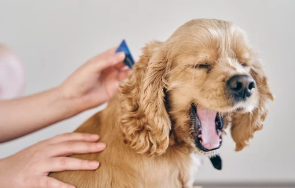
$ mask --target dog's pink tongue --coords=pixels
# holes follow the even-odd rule
[[[209,150],[215,149],[215,148],[219,147],[220,143],[219,139],[220,139],[217,133],[216,128],[216,122],[215,124],[216,115],[217,113],[213,111],[207,109],[200,106],[198,106],[197,109],[197,114],[202,126],[202,141],[201,143],[203,147]]]

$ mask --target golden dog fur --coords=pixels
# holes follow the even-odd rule
[[[177,188],[192,187],[194,179],[192,172],[193,164],[191,154],[199,155],[200,151],[196,147],[191,136],[191,120],[188,114],[191,102],[216,111],[225,115],[225,125],[230,126],[232,138],[236,143],[236,150],[238,151],[244,148],[253,136],[254,132],[262,128],[262,124],[267,115],[267,101],[273,99],[260,61],[248,42],[244,31],[230,22],[212,19],[195,19],[186,23],[176,30],[168,40],[164,42],[155,41],[146,45],[139,60],[134,66],[128,80],[120,84],[118,92],[109,102],[107,108],[93,116],[75,131],[78,132],[96,133],[101,136],[101,141],[107,143],[106,149],[102,153],[75,155],[71,156],[76,158],[99,161],[101,165],[96,171],[68,171],[50,174],[50,176],[71,184],[79,188]],[[225,81],[235,74],[243,74],[251,76],[256,81],[256,89],[250,98],[244,102],[234,103],[232,98],[225,91]]]

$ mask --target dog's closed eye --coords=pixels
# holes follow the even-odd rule
[[[207,63],[204,63],[200,64],[192,64],[188,65],[192,68],[197,69],[211,69],[211,65]]]
[[[207,64],[197,64],[195,68],[201,68],[202,69],[203,68],[207,69],[211,69],[211,65]]]
[[[204,69],[208,72],[206,73],[209,73],[212,67],[211,65],[206,62],[207,63],[195,64],[190,65],[191,68],[196,69]]]

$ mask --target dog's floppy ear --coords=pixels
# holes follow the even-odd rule
[[[236,152],[241,150],[247,145],[249,140],[253,138],[254,132],[262,129],[263,125],[263,121],[264,121],[268,113],[267,104],[269,100],[275,100],[269,88],[267,78],[264,72],[260,61],[256,60],[251,67],[251,74],[257,84],[256,88],[259,94],[259,101],[257,107],[251,112],[245,114],[241,114],[237,113],[233,114],[232,119],[231,134],[233,139],[236,143]]]
[[[168,147],[169,139],[169,132],[171,128],[171,123],[167,112],[165,108],[164,100],[165,96],[164,89],[167,82],[167,71],[170,65],[166,57],[164,48],[162,43],[158,42],[154,42],[147,45],[143,50],[143,54],[138,62],[134,65],[133,70],[127,82],[120,85],[121,101],[121,116],[120,123],[124,136],[126,142],[139,153],[147,153],[151,155],[159,155],[164,153]]]

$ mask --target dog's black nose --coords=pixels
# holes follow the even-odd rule
[[[256,86],[256,84],[253,78],[247,75],[235,75],[228,80],[226,84],[229,92],[235,99],[236,100],[243,100],[251,96]]]

